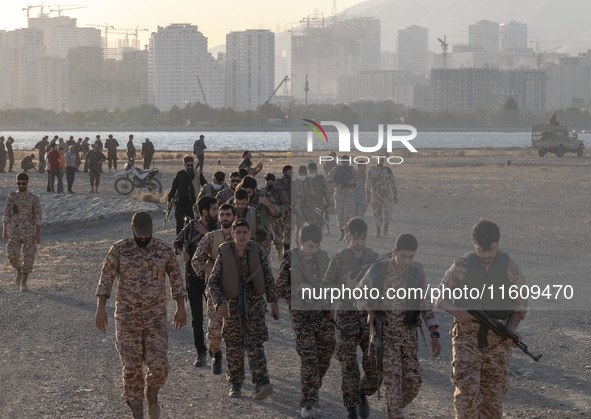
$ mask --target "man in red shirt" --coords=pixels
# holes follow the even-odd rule
[[[50,172],[50,188],[52,193],[55,193],[55,179],[57,176],[58,182],[58,193],[63,193],[63,181],[62,174],[59,172],[60,168],[59,159],[60,161],[60,155],[54,143],[47,155],[48,168]]]

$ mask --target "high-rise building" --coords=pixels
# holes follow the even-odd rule
[[[358,18],[328,22],[320,18],[309,18],[304,26],[293,31],[291,44],[292,94],[295,98],[312,102],[332,103],[339,97],[338,82],[340,78],[355,75],[362,71],[371,71],[380,70],[381,55],[380,20],[372,18]]]
[[[398,70],[409,71],[413,73],[427,73],[429,69],[427,68],[428,62],[428,29],[416,25],[412,25],[398,31]]]
[[[232,32],[226,35],[226,58],[225,106],[239,111],[254,110],[261,105],[270,97],[274,90],[275,64],[275,38],[274,33],[268,30],[245,30],[247,31]]]
[[[472,48],[473,51],[479,50],[489,53],[495,53],[499,51],[499,23],[486,20],[482,20],[480,21],[469,25],[469,44]]]
[[[151,34],[149,50],[149,88],[155,104],[159,109],[166,111],[175,106],[182,108],[191,103],[199,102],[203,103],[207,102],[212,107],[223,107],[223,90],[219,90],[220,85],[219,80],[223,77],[214,59],[207,49],[207,38],[199,31],[197,26],[189,24],[172,24],[166,27],[158,27],[157,32]]]
[[[101,47],[101,30],[94,28],[84,28],[76,27],[76,19],[65,16],[50,17],[46,15],[40,15],[40,17],[32,18],[28,19],[29,28],[34,28],[40,30],[43,34],[43,42],[46,48],[45,55],[52,57],[66,58],[68,54],[69,49],[81,46]]]
[[[500,51],[513,52],[525,52],[528,48],[527,25],[516,21],[511,21],[508,23],[504,23],[499,26],[499,43]]]

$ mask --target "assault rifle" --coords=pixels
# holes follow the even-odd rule
[[[191,225],[191,221],[189,217],[185,217],[184,219],[183,242],[184,240],[184,251],[191,255],[190,246]],[[190,271],[192,268],[190,261],[189,263],[185,263],[185,283],[188,284]]]
[[[163,227],[167,222],[174,207],[175,207],[175,203],[173,199],[172,201],[172,205],[169,207],[168,208],[166,212],[165,218],[163,223]]]
[[[383,338],[382,334],[383,332],[381,319],[377,316],[375,316],[374,319],[375,334],[371,337],[375,345],[376,357],[376,367],[378,375],[378,399],[381,399],[381,390],[380,390],[383,379],[382,375],[382,371],[383,365],[382,366],[383,356]]]
[[[246,282],[240,279],[240,294],[238,298],[238,302],[239,320],[241,334],[243,338],[244,345],[244,349],[248,351],[247,326],[248,316],[247,311]]]
[[[542,354],[536,356],[529,352],[527,345],[520,341],[518,336],[507,328],[504,324],[500,322],[483,310],[469,309],[468,313],[475,317],[478,321],[478,322],[492,330],[499,336],[504,339],[511,339],[516,346],[535,361],[537,361],[541,358]]]

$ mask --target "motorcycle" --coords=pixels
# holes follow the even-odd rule
[[[116,191],[121,194],[126,195],[130,194],[135,188],[147,188],[150,193],[156,193],[160,194],[162,191],[162,185],[159,179],[161,176],[160,171],[157,169],[142,170],[128,163],[125,166],[123,171],[119,172],[114,175],[116,179],[114,186]]]

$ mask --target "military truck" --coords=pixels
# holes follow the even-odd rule
[[[563,125],[555,124],[546,125],[545,124],[535,125],[532,129],[532,147],[536,148],[540,157],[542,157],[547,153],[554,153],[559,157],[563,157],[565,152],[576,152],[578,156],[582,156],[584,151],[584,142],[577,138],[577,133],[573,130],[569,131],[567,127]]]

